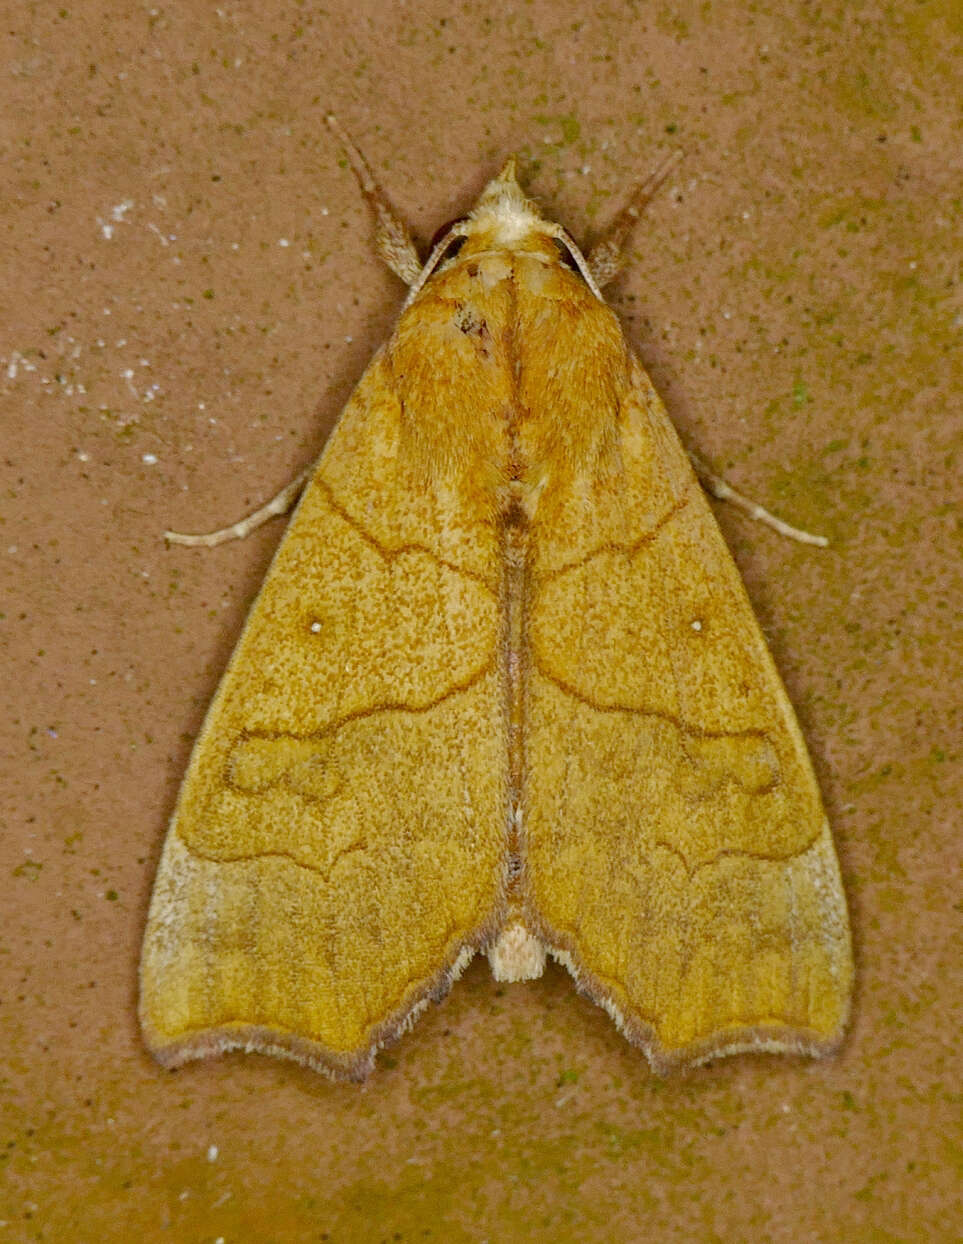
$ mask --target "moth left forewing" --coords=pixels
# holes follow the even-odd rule
[[[167,1065],[235,1048],[287,1055],[337,1077],[366,1075],[377,1049],[404,1029],[432,997],[442,995],[495,925],[503,888],[505,820],[505,732],[497,651],[499,570],[493,523],[467,505],[463,492],[427,470],[405,432],[405,420],[431,421],[416,386],[401,394],[390,361],[407,374],[405,321],[383,355],[375,358],[339,421],[285,535],[198,738],[159,864],[141,960],[141,1020],[150,1049]],[[421,342],[425,375],[431,371],[431,343]]]
[[[575,304],[587,343],[567,356],[574,374],[543,415],[556,427],[582,429],[564,470],[555,462],[539,497],[528,553],[526,755],[523,812],[530,927],[660,1069],[749,1048],[822,1053],[838,1043],[846,1020],[852,972],[846,911],[835,853],[805,744],[734,565],[666,413],[643,370],[613,334],[614,317],[572,284],[558,320],[568,343]],[[559,363],[550,346],[529,356],[529,390],[546,388]]]

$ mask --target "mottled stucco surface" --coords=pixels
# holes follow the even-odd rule
[[[19,1],[6,14],[2,74],[4,300],[0,308],[2,755],[0,978],[0,1241],[628,1240],[923,1241],[963,1235],[959,1082],[960,556],[959,59],[963,22],[956,4],[573,4],[253,6],[41,7]],[[432,1008],[362,1087],[333,1085],[300,1067],[240,1055],[166,1074],[143,1052],[135,1020],[136,966],[150,883],[189,747],[280,534],[278,524],[213,552],[164,548],[163,528],[208,529],[250,511],[311,459],[401,303],[402,288],[374,259],[369,219],[322,116],[334,107],[422,237],[465,208],[508,152],[519,152],[527,187],[584,242],[618,209],[633,181],[676,145],[687,158],[637,230],[630,266],[609,293],[685,441],[763,504],[832,538],[825,552],[787,542],[723,506],[716,509],[800,716],[829,808],[853,917],[858,971],[854,1018],[844,1050],[825,1064],[753,1056],[662,1081],[556,968],[531,985],[497,986],[476,962],[441,1008]]]

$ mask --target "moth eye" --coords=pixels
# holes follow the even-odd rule
[[[454,219],[441,226],[432,237],[428,254],[433,253],[436,247],[443,242],[447,235],[451,234],[454,228],[467,218],[463,217]],[[461,235],[451,239],[450,245],[445,248],[445,257],[450,257],[458,253],[465,240]]]
[[[562,263],[566,266],[577,272],[579,271],[578,267],[568,246],[559,238],[554,238],[553,241]]]

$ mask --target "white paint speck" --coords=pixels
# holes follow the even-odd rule
[[[702,629],[702,623],[700,619],[694,619],[690,624],[692,629],[697,632],[700,632]]]
[[[157,456],[150,452],[142,454],[142,461],[147,465],[153,465],[157,464],[158,460]]]
[[[218,1145],[212,1144],[208,1147],[207,1154],[207,1159],[210,1163],[216,1161],[219,1153]]]
[[[97,215],[96,220],[100,227],[102,235],[107,241],[114,237],[114,225],[118,223],[124,223],[126,215],[134,205],[134,200],[126,199],[110,208],[110,221],[105,221]]]
[[[290,246],[290,241],[286,238],[281,237],[279,240],[278,244],[280,247],[285,248]]]

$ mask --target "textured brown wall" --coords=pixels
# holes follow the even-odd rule
[[[4,294],[0,308],[3,646],[0,1028],[3,1240],[196,1240],[943,1240],[961,1235],[959,1087],[959,628],[960,337],[958,60],[962,21],[954,3],[586,4],[265,4],[43,7],[14,0],[3,21],[2,121]],[[518,151],[529,189],[584,242],[666,150],[681,144],[686,162],[638,228],[631,265],[610,294],[685,440],[763,504],[833,539],[828,552],[801,547],[716,507],[805,729],[830,812],[855,924],[858,982],[852,1034],[839,1057],[822,1064],[754,1056],[662,1081],[556,968],[529,986],[496,987],[482,962],[394,1048],[364,1088],[336,1086],[296,1066],[241,1055],[165,1074],[143,1053],[135,1021],[135,970],[152,873],[189,747],[280,533],[277,524],[214,552],[164,549],[162,528],[202,529],[239,518],[311,459],[400,304],[403,289],[373,258],[369,218],[321,116],[334,107],[423,237],[467,206],[507,152]]]

